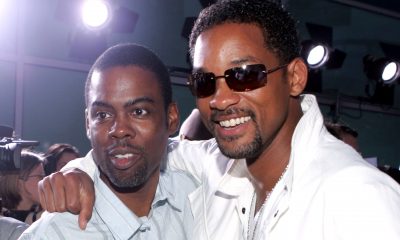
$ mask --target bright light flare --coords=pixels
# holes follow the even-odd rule
[[[400,74],[399,65],[398,63],[391,61],[393,62],[390,62],[385,66],[381,76],[383,81],[386,82],[391,82],[399,77]]]
[[[99,0],[87,0],[83,3],[81,15],[83,23],[89,28],[95,29],[100,28],[105,25],[108,21],[110,17],[110,10],[109,6],[105,1]]]
[[[328,55],[328,50],[322,45],[318,45],[311,49],[307,58],[307,62],[310,66],[314,67],[318,67],[322,65],[327,61]]]

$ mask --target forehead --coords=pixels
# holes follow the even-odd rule
[[[262,30],[258,25],[254,24],[226,23],[212,27],[200,34],[196,41],[193,58],[193,68],[203,68],[216,63],[222,64],[229,66],[235,66],[241,63],[250,62],[257,62],[272,61],[275,57],[273,53],[266,48],[264,36]]]
[[[108,99],[119,99],[134,98],[146,96],[161,96],[161,87],[157,75],[147,69],[137,66],[121,66],[109,68],[101,71],[94,71],[91,78],[88,92],[89,102]]]

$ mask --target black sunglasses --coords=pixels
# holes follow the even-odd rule
[[[226,70],[222,76],[215,76],[215,74],[211,72],[196,72],[189,75],[187,83],[193,95],[200,98],[207,97],[211,95],[215,92],[216,88],[216,80],[219,78],[225,78],[226,82],[230,89],[240,92],[253,90],[261,87],[266,84],[266,80],[267,74],[274,72],[287,66],[287,64],[281,65],[276,67],[269,70],[266,69],[265,65],[261,64],[255,64],[251,65],[245,65],[241,67],[236,67]]]

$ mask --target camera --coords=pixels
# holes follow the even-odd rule
[[[21,167],[21,150],[24,148],[40,145],[38,141],[33,141],[17,139],[11,136],[1,136],[4,135],[13,135],[11,134],[0,134],[0,171],[8,171],[19,170]],[[0,126],[0,130],[4,130],[6,127],[8,132],[10,127]],[[13,132],[12,127],[10,132]]]

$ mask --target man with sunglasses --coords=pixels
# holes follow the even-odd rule
[[[229,0],[217,2],[201,12],[192,30],[189,43],[193,72],[188,81],[191,91],[197,98],[197,105],[203,121],[216,139],[200,142],[181,141],[170,143],[169,161],[170,167],[186,170],[203,184],[189,196],[195,221],[194,235],[196,239],[282,239],[310,240],[333,239],[400,239],[400,186],[387,176],[365,162],[357,152],[328,133],[323,123],[323,119],[314,95],[301,95],[307,80],[307,67],[299,56],[299,43],[295,22],[287,12],[273,3],[263,0]],[[44,181],[42,189],[50,199],[54,201],[51,191],[46,190],[51,183]],[[73,184],[67,179],[61,179],[62,184]]]

